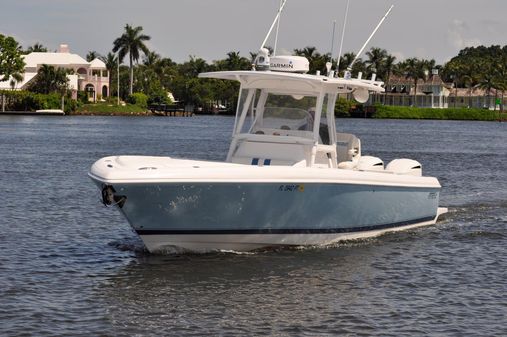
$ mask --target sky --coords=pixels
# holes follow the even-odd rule
[[[55,51],[62,42],[68,44],[72,52],[85,56],[92,49],[104,55],[111,51],[113,40],[121,35],[125,24],[143,27],[143,32],[152,37],[147,46],[164,57],[169,57],[175,61],[182,62],[193,56],[201,57],[209,61],[225,58],[228,51],[239,51],[241,55],[249,57],[249,52],[257,52],[276,14],[280,0],[147,0],[141,1],[113,0],[0,0],[0,33],[14,37],[25,48],[38,42]],[[357,52],[385,13],[392,3],[395,7],[368,47],[384,47],[400,60],[410,57],[434,59],[439,63],[446,62],[466,46],[487,45],[507,45],[507,0],[351,0],[348,23],[346,27],[343,50]],[[291,54],[293,49],[314,46],[322,53],[330,52],[332,36],[333,21],[337,21],[333,56],[337,56],[347,0],[288,0],[281,18],[277,54]],[[274,34],[266,45],[274,46]]]

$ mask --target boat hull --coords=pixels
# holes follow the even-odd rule
[[[224,251],[250,251],[267,247],[294,246],[321,246],[330,245],[341,241],[365,239],[375,237],[386,233],[412,229],[435,224],[440,215],[447,212],[447,208],[439,208],[438,214],[433,218],[426,221],[422,221],[414,223],[408,222],[384,227],[380,226],[376,229],[335,233],[321,234],[308,233],[292,234],[225,234],[221,233],[191,234],[159,234],[138,232],[145,245],[150,252],[177,252],[182,251],[201,252]]]
[[[126,199],[121,204],[120,210],[151,252],[179,249],[202,252],[217,250],[247,251],[269,246],[292,245],[327,245],[338,241],[376,236],[386,232],[416,227],[435,223],[439,214],[438,206],[440,187],[387,186],[377,185],[333,183],[286,183],[282,182],[258,183],[191,183],[128,183],[108,184],[96,179],[97,184],[102,188],[109,186],[114,189],[117,200]]]

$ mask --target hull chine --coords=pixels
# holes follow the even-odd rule
[[[359,240],[376,237],[387,233],[413,229],[425,226],[433,225],[437,222],[439,217],[447,212],[447,208],[439,208],[435,217],[425,218],[389,226],[383,225],[367,230],[346,230],[336,231],[328,230],[328,233],[237,233],[233,234],[221,231],[203,233],[197,231],[193,234],[188,232],[183,233],[156,231],[137,231],[150,253],[183,252],[206,253],[220,251],[231,251],[240,252],[288,246],[324,246],[338,243],[342,241]]]

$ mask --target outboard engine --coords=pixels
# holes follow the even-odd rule
[[[362,156],[359,161],[356,167],[357,170],[366,171],[384,171],[384,163],[380,158],[371,156]]]
[[[417,176],[422,176],[422,165],[418,162],[414,160],[410,159],[394,159],[387,165],[386,170],[395,174],[401,174]]]

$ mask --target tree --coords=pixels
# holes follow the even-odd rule
[[[100,59],[104,62],[109,73],[109,87],[110,95],[111,97],[113,79],[113,75],[117,69],[118,62],[117,57],[114,53],[110,52],[105,56],[101,56]],[[116,74],[115,77],[117,76]]]
[[[141,50],[146,56],[149,51],[143,41],[148,41],[152,38],[141,33],[143,29],[141,26],[133,27],[128,24],[126,24],[124,33],[118,38],[113,42],[113,52],[119,52],[119,58],[120,64],[128,53],[129,55],[130,83],[129,91],[131,95],[133,92],[133,61],[137,62],[139,59]]]
[[[18,43],[14,38],[6,36],[0,34],[0,81],[4,81],[9,80],[10,76],[19,77],[20,74],[24,73],[25,64],[21,56],[22,55],[21,48]]]
[[[330,59],[330,54],[321,54],[317,51],[316,47],[309,46],[302,49],[294,49],[294,54],[298,56],[302,56],[306,58],[310,63],[310,67],[309,72],[314,74],[317,70],[325,74],[326,68],[326,64]]]
[[[12,74],[11,77],[10,83],[9,83],[11,87],[11,90],[14,90],[16,86],[16,84],[22,81],[24,77],[19,73],[14,73],[16,74]]]
[[[27,48],[26,53],[27,54],[34,52],[47,52],[48,50],[47,48],[40,43],[38,42],[37,41],[34,45]]]
[[[384,79],[386,74],[385,65],[386,58],[388,54],[386,50],[381,48],[377,48],[373,47],[365,55],[369,58],[365,62],[367,69],[370,73],[370,75],[375,72],[379,78]]]
[[[344,72],[349,68],[356,56],[356,54],[352,52],[348,52],[341,56],[340,59],[339,72]],[[357,75],[359,72],[363,72],[365,69],[365,65],[361,58],[358,58],[352,67],[352,71],[351,71],[353,75]]]
[[[425,73],[426,67],[424,62],[416,58],[409,58],[403,62],[400,66],[404,74],[407,79],[411,78],[414,82],[414,106],[418,105],[417,104],[416,99],[417,93],[418,81],[425,78]]]
[[[148,51],[145,55],[143,62],[144,65],[151,69],[156,69],[157,66],[161,59],[160,55],[153,51]]]
[[[94,51],[89,51],[86,56],[86,61],[89,62],[90,62],[97,58],[100,58],[101,55],[98,52]]]
[[[36,76],[34,82],[30,85],[29,90],[36,93],[47,94],[55,92],[61,93],[67,90],[68,85],[67,70],[60,68],[56,68],[49,65],[43,64],[39,69]]]

